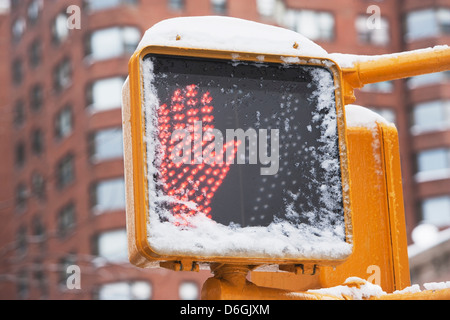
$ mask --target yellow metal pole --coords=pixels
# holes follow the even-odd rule
[[[450,47],[446,46],[437,46],[431,49],[424,49],[405,52],[401,53],[370,57],[357,60],[351,68],[342,68],[344,81],[345,103],[348,104],[354,102],[355,98],[352,91],[356,88],[360,88],[367,84],[398,79],[420,75],[424,74],[450,70]]]
[[[204,283],[201,296],[202,300],[344,300],[340,297],[337,297],[325,294],[310,292],[294,292],[287,290],[259,286],[247,280],[247,276],[252,267],[248,265],[221,265],[218,264],[211,267],[215,277],[210,278]]]

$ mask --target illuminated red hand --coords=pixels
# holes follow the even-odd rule
[[[169,103],[161,105],[158,111],[159,138],[163,150],[163,154],[160,171],[164,192],[175,200],[171,207],[172,213],[183,225],[186,217],[201,212],[211,218],[211,201],[230,169],[229,163],[233,163],[239,142],[232,141],[223,145],[223,149],[216,153],[214,149],[214,141],[209,141],[207,133],[214,129],[214,117],[212,113],[215,108],[211,105],[212,99],[208,91],[200,95],[198,86],[190,85],[184,88],[175,90]],[[188,144],[190,155],[182,154],[180,147],[174,151],[175,147],[180,144],[180,138]],[[174,153],[183,157],[183,161],[174,161]],[[182,137],[178,135],[174,140],[174,134],[176,130],[184,132]],[[201,145],[192,143],[201,138]],[[187,134],[191,139],[183,140]],[[228,159],[224,159],[228,149]]]

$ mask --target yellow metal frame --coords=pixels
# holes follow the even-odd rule
[[[355,62],[353,67],[343,69],[345,104],[353,103],[356,99],[353,92],[355,88],[361,88],[366,84],[405,78],[425,74],[450,70],[450,47],[442,46],[432,49],[434,50],[425,49],[406,52],[395,54],[388,54],[383,56],[370,58]]]
[[[313,266],[318,264],[335,266],[345,261],[348,257],[341,260],[291,259],[272,259],[268,257],[254,257],[180,256],[169,255],[162,252],[158,252],[151,247],[147,240],[148,206],[149,201],[147,192],[146,167],[145,155],[146,147],[144,140],[144,114],[142,110],[143,98],[143,85],[141,69],[141,60],[148,54],[163,54],[167,55],[244,61],[251,62],[261,62],[258,58],[263,55],[264,62],[285,64],[287,56],[273,55],[258,53],[219,51],[183,48],[175,47],[147,46],[133,55],[129,64],[129,88],[129,100],[124,105],[124,131],[125,137],[131,145],[132,152],[131,159],[125,153],[125,163],[127,184],[132,186],[132,188],[127,187],[127,221],[129,252],[129,258],[132,263],[140,267],[146,267],[157,262],[162,266],[177,270],[198,271],[198,262],[207,263],[213,263],[248,265],[275,264],[286,265],[302,265],[302,267]],[[299,61],[295,64],[324,67],[332,72],[337,89],[335,91],[339,140],[342,180],[344,186],[350,184],[348,169],[345,114],[343,96],[341,92],[343,84],[342,73],[338,65],[330,59],[292,56],[290,61]],[[347,242],[352,243],[352,220],[350,206],[350,195],[349,188],[343,188],[346,235]]]

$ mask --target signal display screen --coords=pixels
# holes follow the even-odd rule
[[[334,79],[330,70],[321,66],[212,59],[147,54],[142,63],[144,83],[144,114],[147,137],[147,163],[149,194],[149,210],[158,216],[160,223],[169,222],[182,230],[197,229],[196,221],[201,217],[236,230],[262,227],[267,229],[282,227],[281,234],[293,235],[298,232],[320,238],[322,232],[345,243],[345,224]],[[200,248],[208,244],[197,244]]]
[[[333,215],[338,221],[343,219],[338,140],[337,134],[327,136],[327,130],[337,131],[336,122],[323,125],[323,117],[335,118],[334,94],[324,98],[316,94],[320,81],[314,81],[314,72],[330,78],[332,74],[322,68],[261,63],[252,63],[157,56],[147,56],[153,63],[154,81],[159,101],[158,122],[161,146],[165,153],[160,163],[155,163],[160,173],[157,179],[163,182],[158,188],[161,192],[185,202],[193,202],[199,206],[195,209],[186,204],[168,204],[170,210],[179,217],[203,212],[216,221],[225,224],[234,223],[244,226],[267,226],[276,219],[288,219],[295,223],[313,223],[324,215]],[[318,110],[319,99],[328,99],[327,105]],[[327,202],[334,203],[331,211]]]

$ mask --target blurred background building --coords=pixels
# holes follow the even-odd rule
[[[0,299],[196,299],[209,272],[177,273],[162,269],[140,270],[127,263],[121,119],[121,88],[127,73],[128,60],[146,29],[163,19],[179,16],[226,15],[282,26],[300,32],[330,52],[372,55],[397,52],[450,43],[450,0],[315,0],[55,0],[1,0],[0,5],[0,138]],[[370,85],[357,92],[357,104],[370,108],[396,124],[399,132],[408,241],[411,245],[411,269],[412,283],[450,280],[450,238],[439,231],[450,227],[450,71],[407,79]],[[66,285],[68,264],[81,266],[81,290],[69,290]],[[412,233],[416,226],[424,223],[435,226],[434,230],[419,233],[437,241],[413,243]]]

